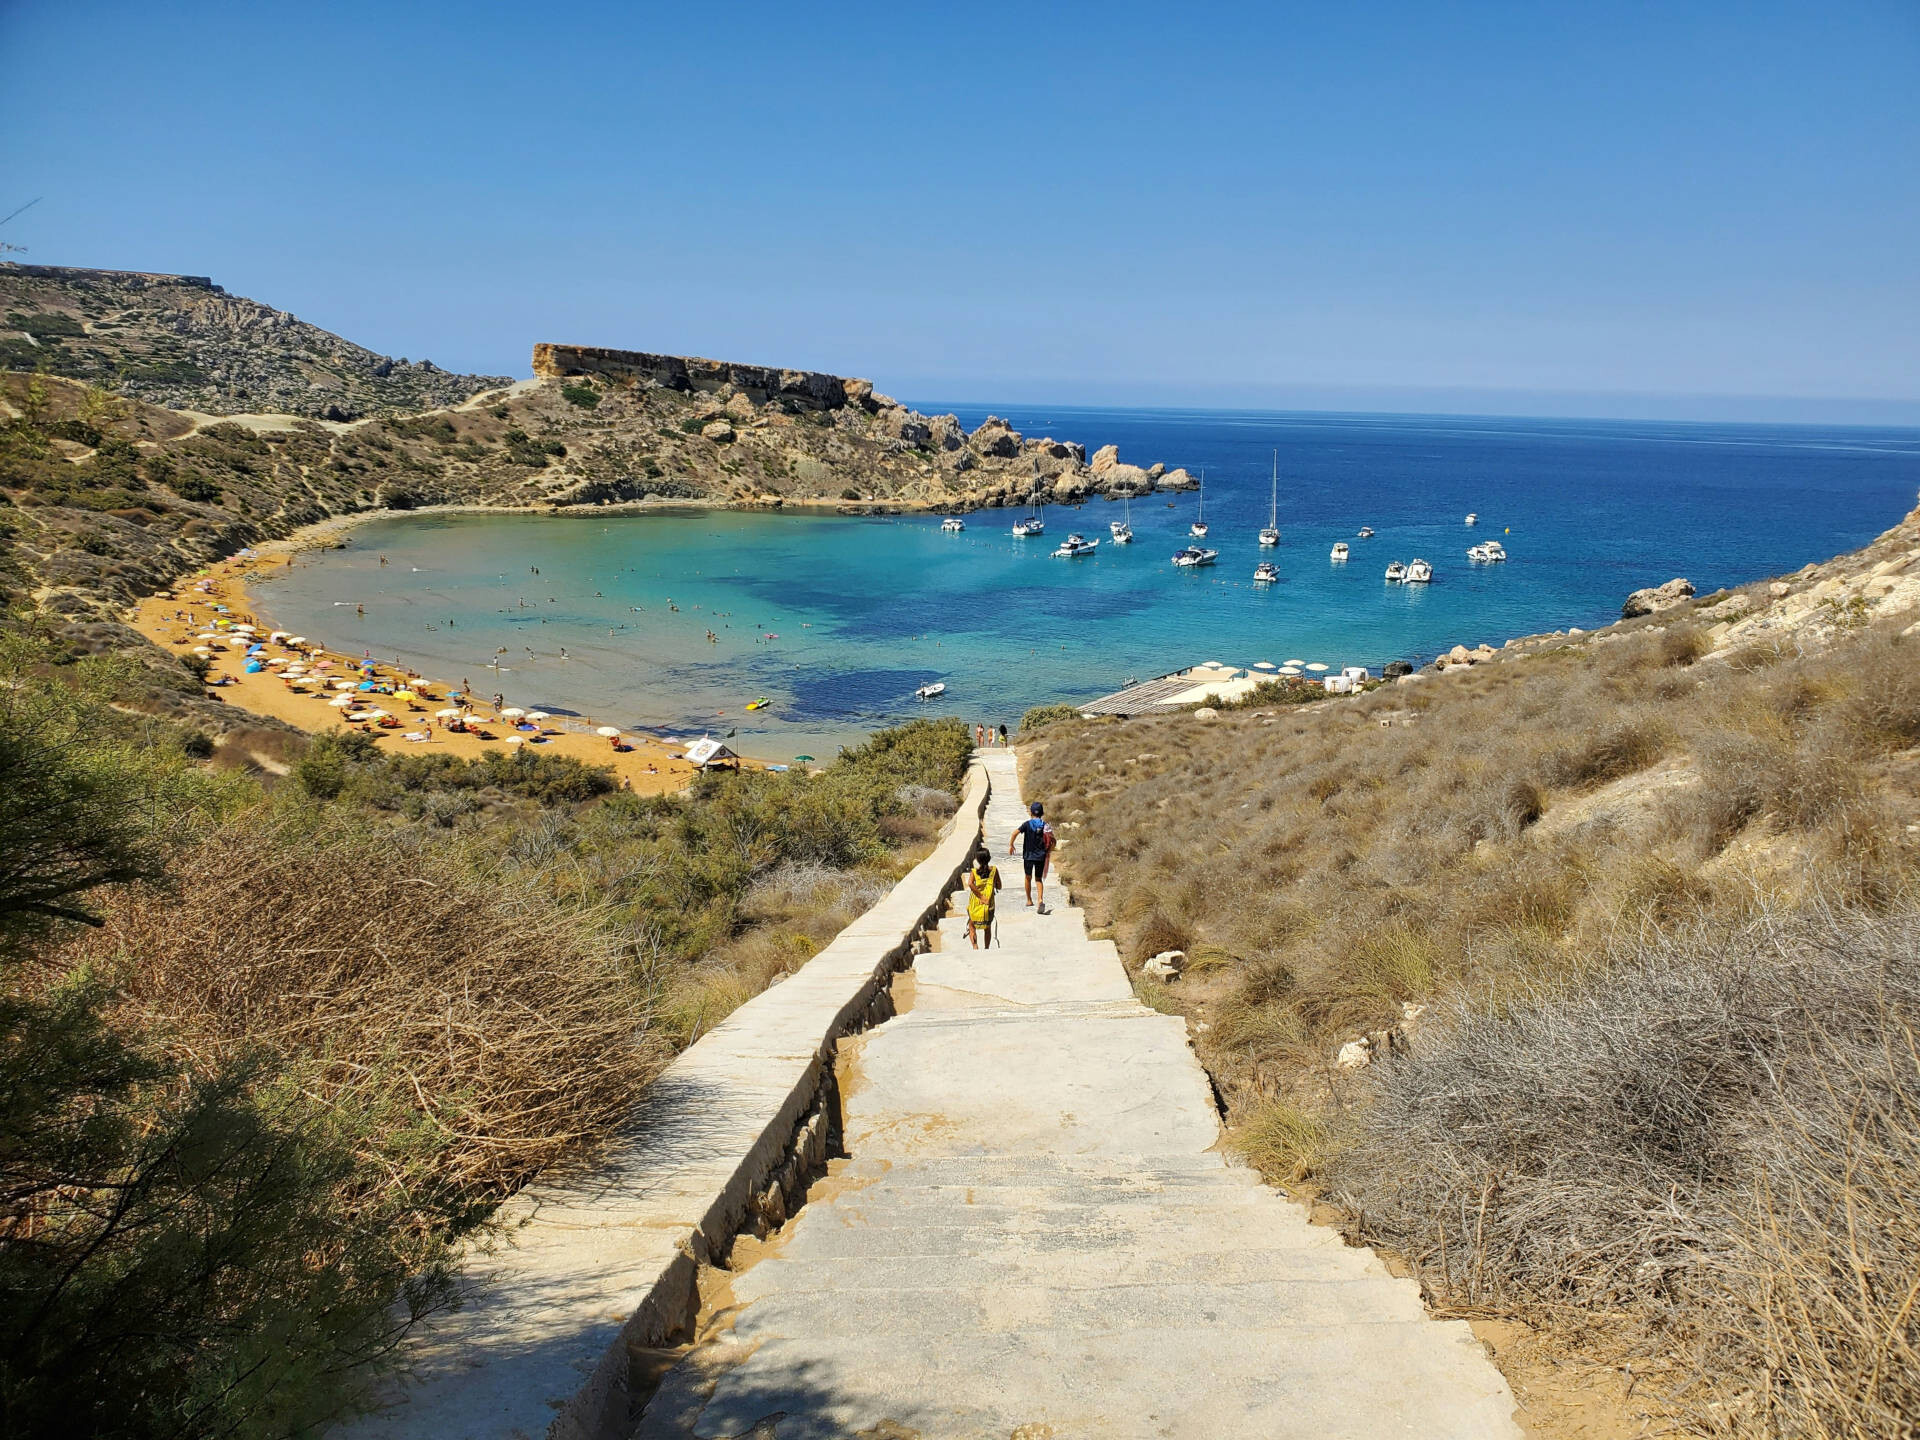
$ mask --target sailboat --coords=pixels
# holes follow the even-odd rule
[[[1022,538],[1040,535],[1044,532],[1044,521],[1036,505],[1030,501],[1030,511],[1028,517],[1016,523],[1012,529],[1013,537]]]
[[[1272,493],[1269,525],[1259,532],[1258,542],[1261,547],[1273,547],[1278,545],[1281,537],[1277,524],[1277,448],[1274,452]]]
[[[1114,544],[1130,544],[1134,538],[1130,521],[1130,497],[1124,497],[1125,511],[1125,520],[1110,522],[1110,534]]]
[[[1203,538],[1207,536],[1209,528],[1204,518],[1204,470],[1202,470],[1199,488],[1199,505],[1197,518],[1190,526],[1190,536],[1197,538]]]

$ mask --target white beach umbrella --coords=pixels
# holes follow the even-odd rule
[[[1307,664],[1303,659],[1295,658],[1291,658],[1284,662],[1285,666],[1297,667]]]
[[[211,658],[214,652],[210,647],[204,646],[197,646],[190,652],[195,655],[204,658]]]
[[[333,698],[327,702],[331,707],[343,709],[356,703],[350,695],[342,695]]]
[[[501,717],[507,719],[519,719],[525,716],[526,712],[522,709],[517,707],[505,707],[498,712]]]
[[[284,640],[288,637],[288,632],[281,630],[275,630],[270,633],[268,637],[269,642],[279,642]]]
[[[346,690],[350,691],[356,688],[358,682],[348,679],[337,679],[332,682],[334,688],[340,690]]]
[[[1324,672],[1329,668],[1326,664],[1318,662],[1313,662],[1306,665],[1304,668],[1309,671],[1316,672]]]
[[[436,718],[445,719],[458,718],[463,712],[457,708],[445,708],[436,712]]]
[[[618,728],[609,726],[603,726],[597,728],[595,732],[599,736],[607,738],[618,738],[622,733]]]
[[[513,745],[517,745],[525,743],[525,737],[517,735],[506,736],[506,743]]]
[[[200,633],[196,638],[202,641],[212,641],[221,638],[217,632],[208,631]]]
[[[1277,668],[1272,662],[1262,661],[1256,663],[1252,668],[1257,670],[1266,671],[1272,671]]]
[[[538,710],[532,710],[527,712],[525,718],[537,722],[542,722],[551,718],[550,713]]]
[[[302,636],[293,636],[288,639],[286,643],[290,645],[297,646],[305,645],[307,641],[306,637]]]

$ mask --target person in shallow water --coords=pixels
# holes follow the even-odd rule
[[[1039,913],[1045,914],[1044,885],[1049,860],[1055,841],[1053,828],[1045,822],[1043,805],[1036,800],[1029,806],[1029,818],[1016,827],[1009,840],[1008,855],[1012,855],[1016,841],[1021,843],[1025,881],[1026,904],[1035,907],[1037,891]]]

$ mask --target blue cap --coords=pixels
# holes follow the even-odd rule
[[[1038,817],[1043,814],[1043,805],[1037,801],[1030,804],[1029,810],[1031,815]]]

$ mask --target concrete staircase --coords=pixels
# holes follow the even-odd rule
[[[958,912],[940,923],[940,948],[917,959],[912,1009],[845,1045],[858,1048],[843,1097],[847,1157],[761,1260],[732,1279],[732,1330],[699,1346],[671,1372],[643,1415],[638,1436],[773,1440],[1122,1437],[1407,1437],[1503,1440],[1517,1436],[1509,1390],[1463,1323],[1428,1319],[1415,1289],[1219,1154],[1219,1115],[1181,1021],[1136,1002],[1111,942],[1093,942],[1057,881],[1045,916],[1025,908],[1006,840],[1024,815],[1012,754],[991,750],[986,835],[1006,879],[995,948],[970,950]]]

